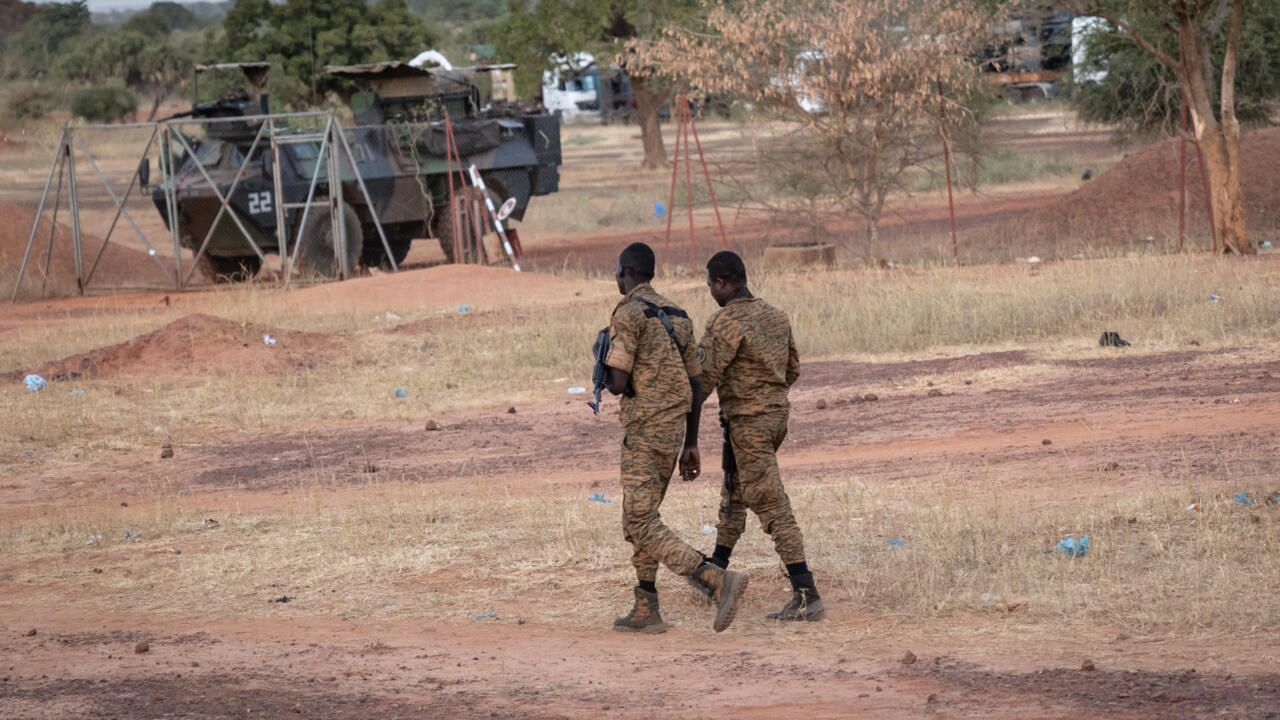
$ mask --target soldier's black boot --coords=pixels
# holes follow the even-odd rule
[[[665,632],[668,628],[660,614],[658,596],[656,592],[651,592],[635,587],[635,603],[632,610],[628,615],[615,620],[613,626],[614,631],[627,632],[638,632],[646,634],[657,634]]]
[[[768,613],[765,618],[773,620],[802,621],[817,621],[825,618],[825,612],[811,572],[806,572],[790,576],[790,581],[793,587],[793,595],[791,601],[779,611]]]
[[[712,589],[717,610],[713,626],[714,632],[721,632],[731,624],[736,614],[738,604],[748,584],[748,578],[745,574],[723,569],[709,562],[703,562],[694,572],[692,576]]]

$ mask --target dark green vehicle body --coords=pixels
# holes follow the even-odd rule
[[[513,219],[522,220],[532,197],[557,191],[561,158],[559,117],[543,113],[481,111],[478,90],[458,74],[421,70],[399,63],[379,63],[374,65],[327,69],[335,75],[371,85],[374,89],[352,95],[357,126],[342,129],[372,205],[366,200],[348,163],[342,162],[342,198],[347,207],[347,234],[353,260],[370,267],[388,262],[374,219],[381,224],[397,265],[408,253],[412,239],[448,235],[440,244],[448,259],[453,259],[447,165],[444,153],[443,116],[449,114],[463,168],[475,164],[497,205],[514,197]],[[204,140],[187,139],[200,163],[225,196],[239,171],[242,175],[227,203],[264,254],[280,251],[277,203],[300,204],[306,201],[321,148],[320,140],[279,144],[279,161],[272,163],[269,140],[265,136],[249,156],[265,105],[242,99],[224,99],[195,106],[187,115],[196,118],[247,118],[206,124]],[[166,191],[170,186],[175,194],[181,245],[198,251],[222,204],[191,156],[183,154],[172,157],[173,177],[152,189],[153,200],[168,225]],[[224,214],[204,251],[200,269],[218,281],[255,274],[261,261],[233,220]],[[300,236],[301,207],[284,212],[289,240],[301,236],[300,263],[321,274],[334,275],[328,215],[324,205],[313,205]],[[325,201],[330,192],[327,175],[322,169],[313,200]],[[464,175],[454,165],[454,193],[463,193]],[[276,172],[282,198],[276,198]],[[389,89],[388,98],[377,91]]]

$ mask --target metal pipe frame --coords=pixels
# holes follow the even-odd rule
[[[276,141],[276,130],[274,118],[266,121],[270,129],[272,183],[275,194],[276,231],[278,244],[279,271],[282,275],[286,269],[288,254],[287,243],[290,236],[286,225],[286,210],[284,206],[283,185],[280,174],[280,160],[279,145]]]
[[[179,132],[177,136],[179,142],[189,154],[194,164],[210,187],[222,205],[224,210],[230,201],[230,194],[224,196],[216,184],[208,174],[192,147],[188,144],[183,134]],[[232,212],[230,216],[246,240],[265,265],[265,254],[253,240],[250,234],[236,213]],[[176,195],[176,182],[172,192]],[[173,223],[176,225],[176,216]]]
[[[68,178],[69,201],[71,216],[73,251],[74,262],[77,278],[77,286],[81,296],[85,295],[85,287],[83,271],[82,241],[78,201],[77,181],[76,177],[74,151],[69,141],[63,145],[66,155],[65,167]]]
[[[44,294],[50,273],[52,254],[56,233],[57,220],[60,208],[62,187],[65,173],[60,170],[58,174],[58,182],[55,194],[54,203],[50,227],[49,238],[44,267],[42,273],[41,296]],[[36,221],[33,225],[33,231],[38,227],[39,217],[38,215]]]
[[[116,206],[115,214],[87,276],[85,281],[86,287],[90,283],[122,213],[159,267],[170,281],[175,280],[164,264],[157,256],[152,246],[124,206],[130,197],[138,179],[140,169],[136,167],[122,200],[118,199],[105,176],[97,164],[81,136],[73,133],[76,141]],[[152,133],[143,151],[142,158],[146,157],[158,133],[158,126]]]
[[[365,183],[360,173],[350,146],[345,136],[344,130],[339,123],[336,131],[351,165],[358,186],[366,202],[371,217],[377,230],[393,272],[399,272],[398,265],[385,234],[383,227]]]
[[[302,236],[314,197],[319,175],[321,161],[327,163],[327,146],[329,139],[329,127],[333,120],[332,116],[329,116],[320,149],[318,153],[316,162],[306,201],[303,205],[303,211],[299,221],[298,229],[290,256],[287,271],[284,278],[284,287],[288,288],[295,269],[297,256]]]
[[[48,175],[32,229],[15,284],[11,303],[15,302],[23,279],[40,220],[42,216],[54,175],[58,172],[62,159],[62,147],[65,141],[67,130],[65,125],[58,141],[58,151],[55,156]],[[56,223],[52,226],[50,242],[50,255],[52,246],[52,232],[56,230]],[[61,175],[59,175],[59,195],[61,187]]]
[[[249,152],[250,156],[261,144],[264,131],[270,136],[277,202],[277,234],[281,244],[281,268],[287,288],[296,266],[298,251],[319,180],[322,162],[328,175],[335,255],[342,279],[349,278],[355,270],[346,259],[349,239],[341,218],[345,200],[342,191],[342,156],[349,162],[359,191],[366,203],[393,271],[399,271],[392,249],[344,130],[331,112],[300,112],[220,118],[177,118],[153,122],[64,126],[51,164],[11,298],[15,303],[29,265],[34,245],[56,175],[58,179],[41,290],[48,284],[63,182],[67,185],[75,270],[78,292],[85,295],[122,215],[126,219],[168,280],[180,291],[188,286],[213,234],[211,227],[194,256],[192,268],[184,276],[178,195],[180,178],[174,159],[175,144],[186,152],[221,204],[213,223],[215,228],[228,210],[239,231],[265,265],[265,254],[230,205],[231,198],[243,176],[245,166],[241,166],[225,195],[213,180],[181,129],[184,125],[263,121]],[[324,117],[326,122],[320,149],[293,246],[289,252],[286,208],[281,200],[279,145],[288,143],[292,135],[276,124],[283,120]],[[155,248],[125,206],[139,185],[140,166],[157,142],[160,146],[159,167],[173,249],[173,271],[155,254]],[[78,131],[151,128],[151,133],[123,195],[118,197]],[[74,152],[77,143],[116,207],[104,239],[86,273]]]
[[[328,202],[330,213],[333,251],[338,270],[339,277],[344,280],[350,277],[351,271],[347,250],[348,241],[344,217],[344,201],[341,182],[340,161],[336,142],[328,138],[327,166],[328,192]],[[326,128],[326,133],[333,133],[334,122],[330,121]]]
[[[245,157],[245,161],[238,170],[226,194],[227,200],[221,205],[202,242],[192,261],[192,267],[183,281],[183,286],[189,284],[220,220],[228,208],[228,204],[234,193],[250,160],[262,137],[263,131],[268,126],[264,122],[260,127],[258,132]],[[257,252],[265,265],[265,256],[257,246],[246,235],[246,238]],[[193,155],[193,161],[199,164],[199,159]]]

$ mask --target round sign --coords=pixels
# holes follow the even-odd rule
[[[499,209],[497,215],[498,220],[501,221],[505,220],[509,217],[516,207],[516,198],[511,197],[504,202]]]

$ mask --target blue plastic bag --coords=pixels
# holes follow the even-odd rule
[[[42,376],[31,374],[24,377],[24,384],[29,391],[35,392],[45,389],[48,385],[47,381]]]
[[[1254,505],[1255,503],[1254,499],[1249,498],[1247,492],[1239,492],[1234,498],[1234,502],[1248,506]]]
[[[397,386],[394,391],[396,398],[407,398],[407,392],[402,386]]]
[[[660,219],[664,217],[666,213],[663,203],[659,202],[654,202],[654,212],[656,217]]]
[[[905,542],[898,538],[893,538],[888,541],[889,546],[897,548],[905,547]]]
[[[587,501],[592,501],[604,503],[610,503],[613,501],[611,499],[607,499],[602,493],[596,493],[589,497]]]
[[[1090,545],[1089,536],[1086,535],[1078,540],[1074,537],[1070,537],[1060,540],[1057,546],[1057,550],[1062,553],[1075,557],[1084,557],[1087,553]]]

